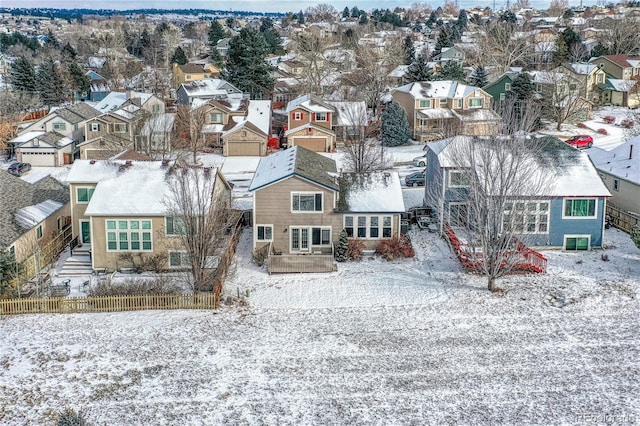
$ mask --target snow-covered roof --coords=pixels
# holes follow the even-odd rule
[[[31,229],[43,221],[56,211],[63,207],[65,205],[60,202],[52,200],[47,200],[40,203],[18,209],[15,214],[15,219],[19,226],[20,226],[24,229]]]
[[[449,119],[454,117],[454,115],[450,109],[446,108],[431,108],[429,109],[423,109],[417,110],[418,115],[420,118],[433,119]]]
[[[299,97],[289,102],[287,105],[286,111],[289,112],[295,109],[299,108],[303,108],[311,112],[333,112],[333,110],[325,105],[324,105],[322,101],[316,98],[312,95],[307,94]]]
[[[387,75],[389,76],[387,77],[396,78],[403,78],[406,73],[409,66],[410,65],[399,65]]]
[[[170,211],[169,201],[171,197],[170,180],[174,178],[175,174],[185,170],[189,173],[205,173],[204,169],[176,169],[172,172],[171,166],[160,161],[99,161],[77,160],[74,164],[69,174],[68,181],[73,182],[96,183],[95,190],[85,212],[87,216],[97,215],[112,216],[122,215],[131,216],[162,216]],[[211,179],[216,179],[217,169],[211,168],[209,172]]]
[[[594,147],[586,151],[597,169],[609,174],[635,183],[640,185],[640,136],[637,136],[609,151]]]
[[[153,94],[152,93],[136,92],[114,92],[109,93],[104,99],[97,103],[95,108],[103,113],[112,111],[118,108],[123,104],[130,98],[139,98],[143,105]]]
[[[341,195],[345,200],[348,212],[359,213],[401,213],[405,211],[405,208],[399,176],[397,172],[379,172],[362,175],[346,175],[341,178],[346,180],[346,189]]]
[[[607,81],[608,85],[614,90],[620,92],[628,92],[635,86],[636,82],[635,80],[631,80],[615,79],[608,78]]]
[[[539,179],[541,173],[549,177],[550,181],[541,189],[545,192],[534,194],[516,194],[520,196],[545,196],[556,197],[579,196],[600,196],[607,197],[611,195],[601,179],[596,169],[586,153],[576,149],[559,140],[549,142],[543,145],[541,151],[536,153],[532,166],[538,171],[530,174],[530,179]],[[427,144],[427,148],[437,154],[440,167],[447,168],[460,168],[460,160],[464,161],[463,157],[456,161],[456,152],[463,152],[479,142],[476,138],[464,136],[458,136]],[[532,188],[540,185],[532,184]],[[483,149],[488,145],[483,144]]]
[[[230,92],[224,87],[230,84],[226,81],[221,79],[206,79],[193,81],[181,84],[182,88],[189,97],[211,96],[216,95],[226,95]],[[235,92],[239,92],[239,90],[231,90],[231,93]]]
[[[444,80],[442,81],[418,82],[410,83],[396,88],[395,91],[406,92],[411,94],[415,99],[436,98],[458,99],[463,98],[471,94],[480,88],[463,84],[456,81]]]
[[[176,115],[175,113],[162,113],[160,114],[155,114],[149,117],[149,118],[145,123],[140,133],[144,135],[149,135],[153,133],[168,133],[172,131],[174,126]]]
[[[21,144],[25,142],[29,141],[44,134],[46,132],[44,131],[30,131],[14,138],[7,142],[13,144]]]
[[[585,75],[586,75],[590,73],[595,69],[599,67],[598,66],[594,64],[584,63],[572,63],[571,62],[570,67],[576,74]]]
[[[277,152],[268,156],[261,158],[249,188],[249,191],[254,191],[282,180],[289,177],[297,176],[333,190],[338,190],[338,186],[335,180],[337,170],[335,161],[331,159],[302,147],[296,146],[286,150]]]
[[[336,126],[352,126],[354,125],[363,126],[367,125],[367,112],[366,103],[363,101],[326,101],[329,105],[333,106],[337,114],[337,119]]]
[[[299,126],[290,129],[286,131],[284,135],[288,136],[297,132],[304,129],[311,128],[312,128],[319,131],[319,132],[335,136],[335,132],[325,127],[312,123],[304,123]]]
[[[248,112],[246,120],[268,135],[270,134],[271,116],[271,100],[250,100],[248,108]]]

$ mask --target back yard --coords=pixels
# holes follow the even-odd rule
[[[638,296],[640,288],[640,253],[624,233],[608,230],[608,250],[584,253],[544,252],[550,258],[548,275],[517,275],[501,282],[505,295],[488,294],[483,278],[464,274],[442,240],[433,234],[412,231],[417,258],[391,263],[376,259],[339,265],[338,272],[319,275],[270,275],[250,262],[250,232],[245,230],[226,290],[229,296],[250,291],[246,306],[233,304],[216,311],[151,311],[127,313],[17,316],[0,318],[0,423],[10,425],[49,424],[59,410],[68,407],[83,411],[93,425],[231,424],[583,424],[590,419],[601,423],[636,424],[640,418],[640,322]]]

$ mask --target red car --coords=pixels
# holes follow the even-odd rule
[[[592,136],[586,135],[578,135],[570,138],[565,141],[568,144],[574,147],[579,148],[591,148],[593,144],[593,140]]]

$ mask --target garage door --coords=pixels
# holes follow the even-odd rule
[[[229,142],[228,145],[227,156],[260,156],[260,142]]]
[[[323,138],[294,138],[294,146],[301,146],[310,150],[317,152],[325,152],[326,146],[326,140]]]
[[[55,157],[54,153],[47,153],[43,152],[33,153],[23,152],[21,158],[21,162],[28,163],[35,167],[55,167]]]

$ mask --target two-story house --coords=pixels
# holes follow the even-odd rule
[[[266,251],[269,259],[269,272],[329,272],[334,270],[333,258],[334,246],[338,241],[342,230],[346,230],[348,237],[362,240],[368,250],[374,250],[380,241],[400,236],[400,216],[405,210],[399,178],[396,172],[374,173],[366,175],[338,175],[335,161],[299,145],[270,155],[261,159],[249,189],[253,194],[253,248],[257,251]]]
[[[243,92],[225,80],[211,78],[198,81],[194,81],[181,84],[176,92],[176,103],[180,105],[191,105],[196,98],[203,99],[225,100],[231,98],[243,98]]]
[[[53,167],[62,166],[73,162],[76,146],[74,140],[55,131],[44,132],[42,131],[32,131],[23,134],[8,142],[15,154],[17,161],[31,164],[32,166],[49,167]]]
[[[602,68],[604,71],[610,78],[626,80],[630,80],[640,76],[640,57],[634,57],[624,54],[620,54],[616,55],[606,55],[590,59],[589,63],[594,64]]]
[[[182,65],[174,63],[172,68],[173,74],[173,88],[176,89],[183,83],[202,80],[210,78],[218,78],[220,74],[220,70],[215,65],[211,64],[189,63]]]
[[[291,101],[287,104],[286,112],[288,117],[288,124],[285,136],[289,147],[298,146],[302,146],[312,151],[319,152],[329,152],[335,149],[335,140],[336,136],[332,128],[332,122],[335,111],[333,106],[314,95],[307,94],[299,97]]]
[[[491,96],[481,88],[467,85],[454,81],[445,81],[415,82],[395,88],[392,94],[393,100],[401,105],[406,111],[413,139],[425,142],[439,139],[444,136],[461,135],[486,135],[493,134],[501,119],[499,115],[491,109]]]
[[[564,67],[572,73],[577,80],[581,81],[583,89],[580,91],[584,93],[584,98],[594,103],[599,102],[599,95],[597,89],[598,86],[604,84],[606,79],[606,73],[600,65],[591,63],[571,63]]]
[[[531,194],[526,191],[511,195],[512,202],[505,203],[504,219],[515,217],[520,234],[526,237],[527,244],[537,247],[550,247],[568,250],[586,250],[603,245],[604,222],[606,202],[610,194],[586,153],[569,146],[560,140],[547,140],[536,153],[530,175],[520,177],[527,180],[531,175],[531,186],[524,182],[511,188],[531,188]],[[427,145],[427,158],[425,200],[440,219],[441,230],[445,222],[454,228],[464,228],[468,225],[471,212],[469,206],[469,189],[467,177],[468,156],[454,154],[478,148],[478,138],[458,136],[433,142]],[[539,185],[537,181],[540,175],[553,176],[543,185]],[[490,144],[482,143],[480,149],[490,149]]]
[[[225,207],[231,204],[231,187],[217,168],[179,168],[167,161],[98,161],[77,160],[67,176],[70,187],[72,229],[73,235],[78,237],[80,244],[90,246],[92,269],[104,269],[111,271],[132,266],[126,257],[133,255],[148,259],[152,256],[166,259],[165,269],[185,268],[185,248],[181,243],[179,221],[171,207],[173,178],[199,179],[200,184],[194,187],[201,188],[203,199],[211,198],[211,203],[224,203]]]
[[[513,71],[507,71],[498,77],[492,82],[481,88],[492,97],[492,103],[493,109],[498,110],[503,104],[511,90],[511,86],[519,74],[519,72]]]
[[[335,111],[333,118],[333,128],[336,138],[336,143],[345,143],[356,140],[360,140],[365,137],[365,132],[368,121],[367,109],[365,101],[327,101],[327,103],[333,107]]]

